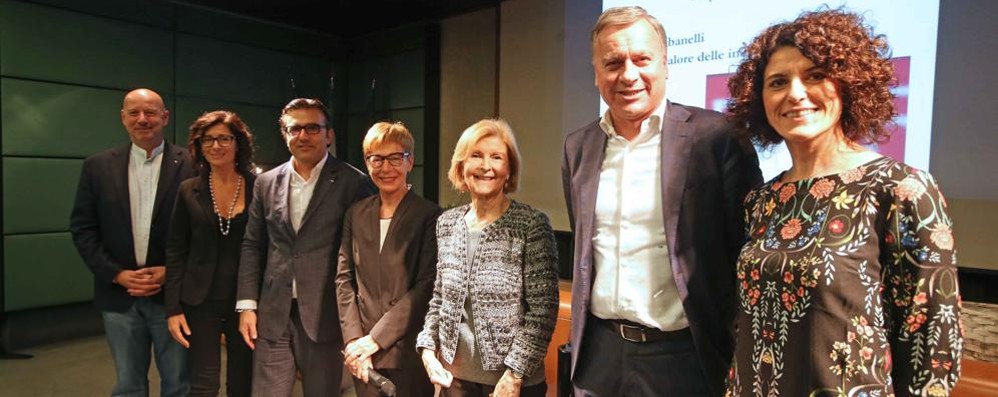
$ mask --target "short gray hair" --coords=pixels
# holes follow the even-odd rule
[[[601,14],[591,32],[591,51],[595,57],[596,42],[599,34],[604,30],[610,27],[617,26],[627,26],[642,20],[647,21],[655,30],[658,34],[667,53],[667,38],[665,30],[662,24],[653,16],[648,13],[644,8],[637,6],[628,6],[626,7],[613,7],[606,10]]]

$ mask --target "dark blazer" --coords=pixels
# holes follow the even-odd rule
[[[218,217],[214,214],[207,170],[199,176],[185,180],[180,185],[169,229],[166,246],[166,255],[165,314],[169,316],[182,313],[181,302],[188,305],[198,305],[204,302],[214,277],[221,235],[218,226]],[[247,197],[244,211],[248,211],[251,205],[255,174],[243,175],[245,181],[244,192],[238,193]]]
[[[409,191],[400,202],[392,218],[383,247],[379,252],[381,196],[377,195],[359,201],[348,210],[344,222],[336,284],[340,320],[344,343],[369,334],[382,349],[372,357],[374,368],[421,368],[421,361],[416,353],[415,344],[416,335],[422,329],[436,274],[437,247],[435,234],[436,220],[442,210],[439,206]]]
[[[94,275],[94,297],[97,308],[102,311],[124,312],[130,308],[135,298],[129,295],[123,287],[112,282],[121,270],[138,270],[132,232],[128,180],[128,166],[131,143],[103,151],[87,158],[83,164],[73,209],[70,218],[70,228],[75,245],[83,261]],[[150,266],[163,266],[165,262],[165,240],[178,186],[181,181],[195,175],[185,148],[165,143],[154,204],[146,262]],[[158,302],[162,302],[163,293],[151,297]]]
[[[733,353],[733,323],[735,307],[735,263],[744,240],[742,203],[749,190],[762,182],[756,154],[751,145],[736,138],[731,125],[717,112],[668,102],[662,125],[661,148],[662,207],[671,268],[661,270],[673,272],[698,354],[702,361],[712,395],[722,395],[724,377]],[[597,121],[568,135],[565,142],[562,169],[564,191],[575,242],[572,299],[572,319],[571,332],[573,377],[586,328],[594,271],[592,238],[594,228],[596,195],[607,138]]]
[[[293,166],[289,161],[259,176],[256,182],[241,254],[236,300],[252,299],[257,301],[258,336],[270,340],[276,340],[287,330],[292,304],[292,279],[297,283],[297,301],[302,325],[309,338],[316,342],[340,341],[341,337],[334,285],[334,279],[341,239],[341,227],[346,209],[355,202],[374,193],[374,189],[366,175],[329,154],[296,234],[291,222],[289,203],[289,183]]]

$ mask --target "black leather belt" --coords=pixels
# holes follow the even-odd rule
[[[689,327],[678,330],[670,331],[663,331],[656,328],[647,327],[630,321],[613,319],[609,320],[601,319],[597,318],[597,322],[603,324],[611,329],[618,335],[625,340],[637,343],[643,343],[686,338],[691,338]]]

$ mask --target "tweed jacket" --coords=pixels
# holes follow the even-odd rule
[[[416,346],[437,351],[438,356],[452,364],[458,344],[458,325],[462,320],[466,299],[470,299],[475,323],[474,334],[482,355],[482,367],[487,370],[499,370],[507,368],[528,376],[543,366],[543,361],[555,327],[558,305],[557,252],[552,229],[546,214],[514,200],[505,213],[483,229],[481,239],[470,267],[467,260],[467,228],[463,218],[471,206],[466,205],[448,210],[438,219],[436,231],[438,248],[437,276],[423,330],[418,336]]]

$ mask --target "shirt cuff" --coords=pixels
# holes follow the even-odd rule
[[[253,311],[257,310],[257,301],[252,299],[243,299],[245,300],[240,300],[236,302],[235,311],[239,312],[246,311]]]

